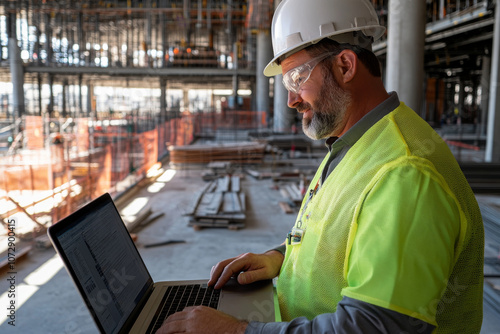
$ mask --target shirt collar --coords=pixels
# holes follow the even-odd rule
[[[365,115],[346,132],[340,137],[330,137],[326,140],[325,144],[331,152],[334,149],[338,150],[342,147],[349,146],[353,146],[366,131],[374,125],[381,119],[398,107],[400,103],[398,96],[396,92],[390,92],[389,97]]]

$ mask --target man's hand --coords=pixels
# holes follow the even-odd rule
[[[167,318],[160,329],[157,332],[157,334],[172,334],[176,333],[199,334],[244,334],[246,328],[248,324],[233,317],[209,307],[201,306],[196,306],[194,307],[188,307],[183,310],[172,315]]]
[[[275,278],[279,273],[284,257],[279,251],[272,250],[262,254],[246,253],[234,258],[228,259],[220,262],[212,268],[211,275],[208,285],[218,289],[222,288],[231,277],[236,276],[239,283],[242,284],[249,284],[257,281]]]

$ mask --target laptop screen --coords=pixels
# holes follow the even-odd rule
[[[105,194],[50,228],[49,233],[66,266],[98,324],[105,333],[118,333],[132,313],[152,283],[151,278],[124,224],[109,195]]]

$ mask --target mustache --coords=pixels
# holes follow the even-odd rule
[[[301,102],[296,108],[296,109],[298,112],[302,112],[309,109],[312,109],[311,105],[309,103],[305,102]]]

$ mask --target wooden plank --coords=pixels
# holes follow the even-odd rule
[[[285,190],[286,189],[289,195],[291,200],[295,202],[301,202],[303,198],[297,185],[295,184],[288,184],[286,185],[285,186]]]
[[[225,177],[217,179],[216,181],[217,183],[217,187],[215,191],[216,192],[225,192],[229,191],[229,186],[230,180],[229,176],[225,176]]]
[[[302,196],[303,197],[300,190],[298,185],[295,183],[291,184],[290,186],[292,190],[293,188],[294,196],[300,200],[302,200]]]
[[[234,213],[232,214],[217,214],[209,215],[211,214],[200,215],[196,215],[192,217],[196,220],[205,219],[215,220],[216,219],[225,219],[230,221],[231,222],[244,222],[246,218],[246,215],[241,213]]]
[[[217,180],[213,180],[215,181],[212,181],[209,185],[206,190],[206,192],[214,192],[217,187]]]
[[[259,171],[251,169],[245,169],[245,172],[253,177],[257,179],[260,179],[261,178],[260,174],[261,174]]]
[[[209,163],[207,167],[211,169],[227,169],[231,166],[231,162],[229,161],[213,161]]]
[[[204,189],[198,194],[193,206],[192,207],[191,211],[187,212],[184,214],[185,216],[194,215],[201,200],[205,192],[212,186],[213,186],[213,182],[209,183],[207,183],[204,187]]]
[[[235,145],[216,145],[218,146],[202,145],[176,146],[169,146],[170,158],[170,162],[174,164],[181,163],[208,163],[216,161],[228,161],[238,163],[252,163],[250,164],[260,163],[263,159],[265,151],[265,144],[251,143],[239,143]]]
[[[215,192],[213,193],[205,193],[202,198],[196,210],[195,215],[200,216],[198,215],[211,214],[217,214],[221,206],[223,197],[223,194],[219,192]]]
[[[235,230],[246,227],[244,223],[236,223],[232,222],[225,224],[219,223],[217,224],[213,222],[206,222],[192,221],[190,222],[189,222],[188,226],[193,227],[194,231],[198,231],[205,227],[227,228],[231,230]]]
[[[28,213],[28,211],[15,200],[11,197],[8,195],[6,195],[7,199],[13,203],[17,208],[17,209],[25,214],[31,219],[33,220],[33,222],[44,229],[46,229],[46,226],[38,221],[38,219],[32,214]]]
[[[240,182],[240,177],[238,176],[231,176],[231,191],[234,192],[240,192],[241,187]]]
[[[282,187],[281,186],[279,190],[281,194],[285,199],[287,199],[291,200],[291,196],[286,188]]]
[[[224,196],[222,208],[222,213],[226,214],[227,213],[238,213],[242,212],[241,206],[239,201],[239,197],[237,193],[235,192],[227,192],[223,194],[225,195]]]
[[[244,192],[240,192],[239,195],[241,210],[244,214],[246,210],[246,196]]]
[[[287,214],[290,214],[294,212],[288,203],[284,202],[279,202],[279,205],[283,212]]]
[[[213,197],[209,207],[209,213],[217,214],[219,212],[223,199],[223,193],[219,192],[214,192],[212,197]]]
[[[32,250],[32,246],[25,246],[17,249],[15,261],[16,261],[16,264],[21,261],[28,257],[28,253]],[[8,254],[4,255],[6,256],[0,259],[0,273],[5,273],[3,272],[9,271],[10,265]]]

